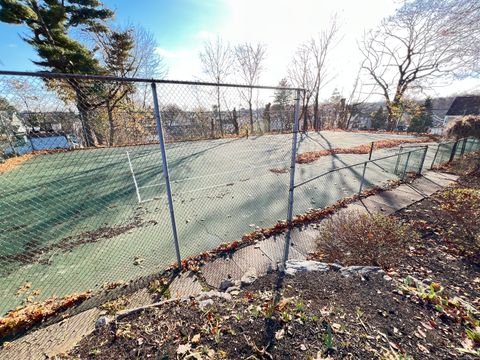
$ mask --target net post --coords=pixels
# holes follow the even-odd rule
[[[161,120],[161,116],[159,108],[157,91],[155,82],[152,82],[151,84],[154,107],[154,112],[159,140],[159,142],[162,158],[162,167],[165,178],[168,203],[169,210],[176,255],[179,270],[182,267],[180,251],[176,223],[172,196],[170,182],[165,146],[163,130]]]
[[[284,252],[281,271],[285,271],[286,265],[289,255],[289,251],[291,236],[291,229],[293,213],[294,192],[295,186],[295,174],[297,151],[297,142],[299,127],[299,117],[300,95],[300,90],[297,90],[296,93],[294,113],[294,119],[292,141],[290,172],[289,196],[288,199],[287,222],[287,227],[288,227],[285,241]]]

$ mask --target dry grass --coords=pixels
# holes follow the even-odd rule
[[[323,222],[317,240],[317,246],[318,252],[316,257],[328,262],[337,262],[345,266],[356,265],[365,265],[380,266],[387,269],[394,265],[403,254],[407,243],[418,236],[412,227],[399,223],[393,218],[380,214],[372,215],[354,212],[342,212]]]
[[[360,146],[328,149],[323,150],[306,152],[298,155],[297,158],[297,163],[301,164],[310,163],[322,157],[331,155],[336,154],[368,154],[370,150],[371,144],[358,145]],[[385,148],[391,148],[396,147],[403,144],[422,143],[434,141],[433,139],[429,138],[419,138],[415,139],[391,140],[386,140],[378,141],[374,143],[374,150]]]

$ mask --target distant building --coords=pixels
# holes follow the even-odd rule
[[[466,96],[456,97],[450,107],[445,116],[444,124],[447,125],[451,122],[459,119],[465,116],[470,115],[480,115],[480,95],[473,95],[471,96]]]

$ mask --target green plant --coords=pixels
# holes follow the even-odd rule
[[[398,261],[398,257],[404,253],[406,243],[418,237],[413,228],[408,225],[397,222],[394,218],[378,214],[372,215],[354,212],[342,212],[322,223],[319,236],[316,241],[317,245],[318,255],[328,262],[339,262],[344,265],[371,265],[389,268]]]
[[[326,327],[326,332],[323,337],[324,341],[324,344],[327,350],[327,352],[331,352],[333,349],[333,334],[331,326],[327,322]]]
[[[466,329],[466,334],[467,336],[475,345],[480,346],[480,327],[477,327],[473,329]]]

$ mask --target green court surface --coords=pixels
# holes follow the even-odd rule
[[[150,145],[73,151],[36,156],[6,173],[0,175],[0,315],[20,304],[35,290],[41,290],[37,300],[98,288],[108,282],[122,280],[127,281],[159,271],[175,261],[175,256],[159,145]],[[181,255],[185,257],[211,249],[224,242],[230,242],[259,227],[266,227],[286,218],[292,135],[267,135],[258,137],[187,142],[167,144],[167,152]],[[332,173],[295,189],[295,214],[303,213],[310,208],[323,207],[358,191],[364,165]],[[322,132],[299,139],[299,152],[365,144],[377,140],[408,137],[399,135],[334,132]],[[311,164],[297,165],[296,184],[330,170],[366,160],[368,156],[346,154],[320,158]],[[405,159],[404,155],[397,165],[397,157],[379,161],[377,165],[367,168],[366,187],[395,178],[395,167],[403,166]],[[420,157],[418,152],[410,160],[409,168],[418,168]],[[373,158],[395,153],[396,149],[376,151]],[[27,290],[18,292],[27,282],[31,285]],[[429,150],[427,161],[433,156]]]

